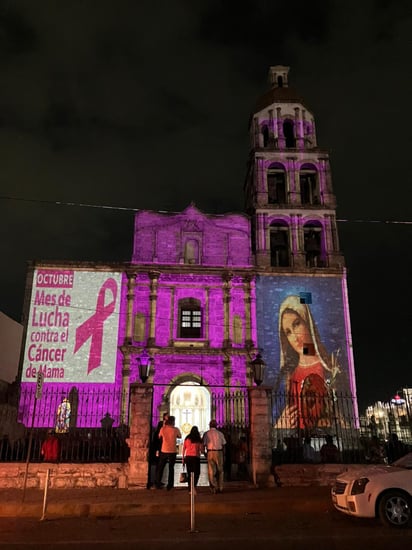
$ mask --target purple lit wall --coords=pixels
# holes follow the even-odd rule
[[[247,378],[247,365],[249,358],[245,350],[247,342],[256,342],[255,305],[255,284],[250,272],[252,259],[250,245],[250,223],[246,216],[234,214],[218,216],[205,215],[192,205],[181,213],[169,214],[142,211],[137,213],[135,219],[135,236],[132,263],[140,267],[135,279],[133,310],[135,326],[133,333],[133,344],[143,346],[149,335],[151,308],[155,301],[155,334],[152,349],[155,353],[154,396],[154,423],[158,420],[160,413],[168,409],[168,400],[175,385],[190,382],[202,384],[215,394],[223,394],[226,387],[247,386],[250,382]],[[202,327],[200,336],[194,339],[181,338],[179,334],[179,303],[192,298],[201,307]],[[228,345],[231,351],[225,354],[222,348]],[[141,272],[142,264],[147,266],[147,272]]]
[[[137,264],[189,264],[206,266],[226,266],[243,267],[253,265],[250,250],[250,228],[249,221],[246,216],[240,214],[210,215],[203,214],[195,206],[191,205],[182,212],[177,214],[142,211],[138,212],[135,217],[135,234],[132,263]]]

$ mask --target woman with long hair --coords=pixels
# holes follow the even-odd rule
[[[317,427],[330,425],[330,403],[336,377],[341,372],[337,362],[338,352],[329,356],[321,341],[308,304],[302,304],[299,296],[291,295],[286,298],[281,305],[279,315],[280,365],[280,382],[283,382],[285,393],[287,397],[286,403],[276,424],[277,428],[294,428],[298,427],[308,430]]]
[[[190,485],[191,473],[194,472],[194,487],[197,486],[200,475],[200,458],[203,448],[202,439],[197,426],[193,426],[184,441],[183,448],[183,463],[187,466],[188,480],[188,486],[190,491]]]

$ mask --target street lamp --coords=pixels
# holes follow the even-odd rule
[[[137,364],[139,371],[139,376],[142,383],[146,382],[150,374],[150,369],[152,364],[154,360],[149,354],[145,348],[140,355],[136,357]]]
[[[252,368],[254,381],[257,386],[259,386],[262,384],[264,377],[264,373],[266,366],[261,354],[259,353],[258,353],[253,361],[251,361],[251,366]]]

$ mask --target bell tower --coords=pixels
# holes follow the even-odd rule
[[[250,152],[245,187],[245,207],[252,220],[252,245],[257,267],[277,271],[322,271],[344,267],[344,260],[339,248],[335,209],[336,205],[332,184],[328,150],[317,145],[315,117],[302,98],[289,84],[289,67],[277,65],[270,68],[268,77],[270,89],[258,100],[250,120]]]

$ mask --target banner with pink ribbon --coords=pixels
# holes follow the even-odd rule
[[[40,370],[44,375],[45,381],[56,382],[84,382],[111,383],[115,381],[119,323],[120,319],[121,272],[100,272],[52,269],[35,269],[25,346],[22,381],[34,381]]]

